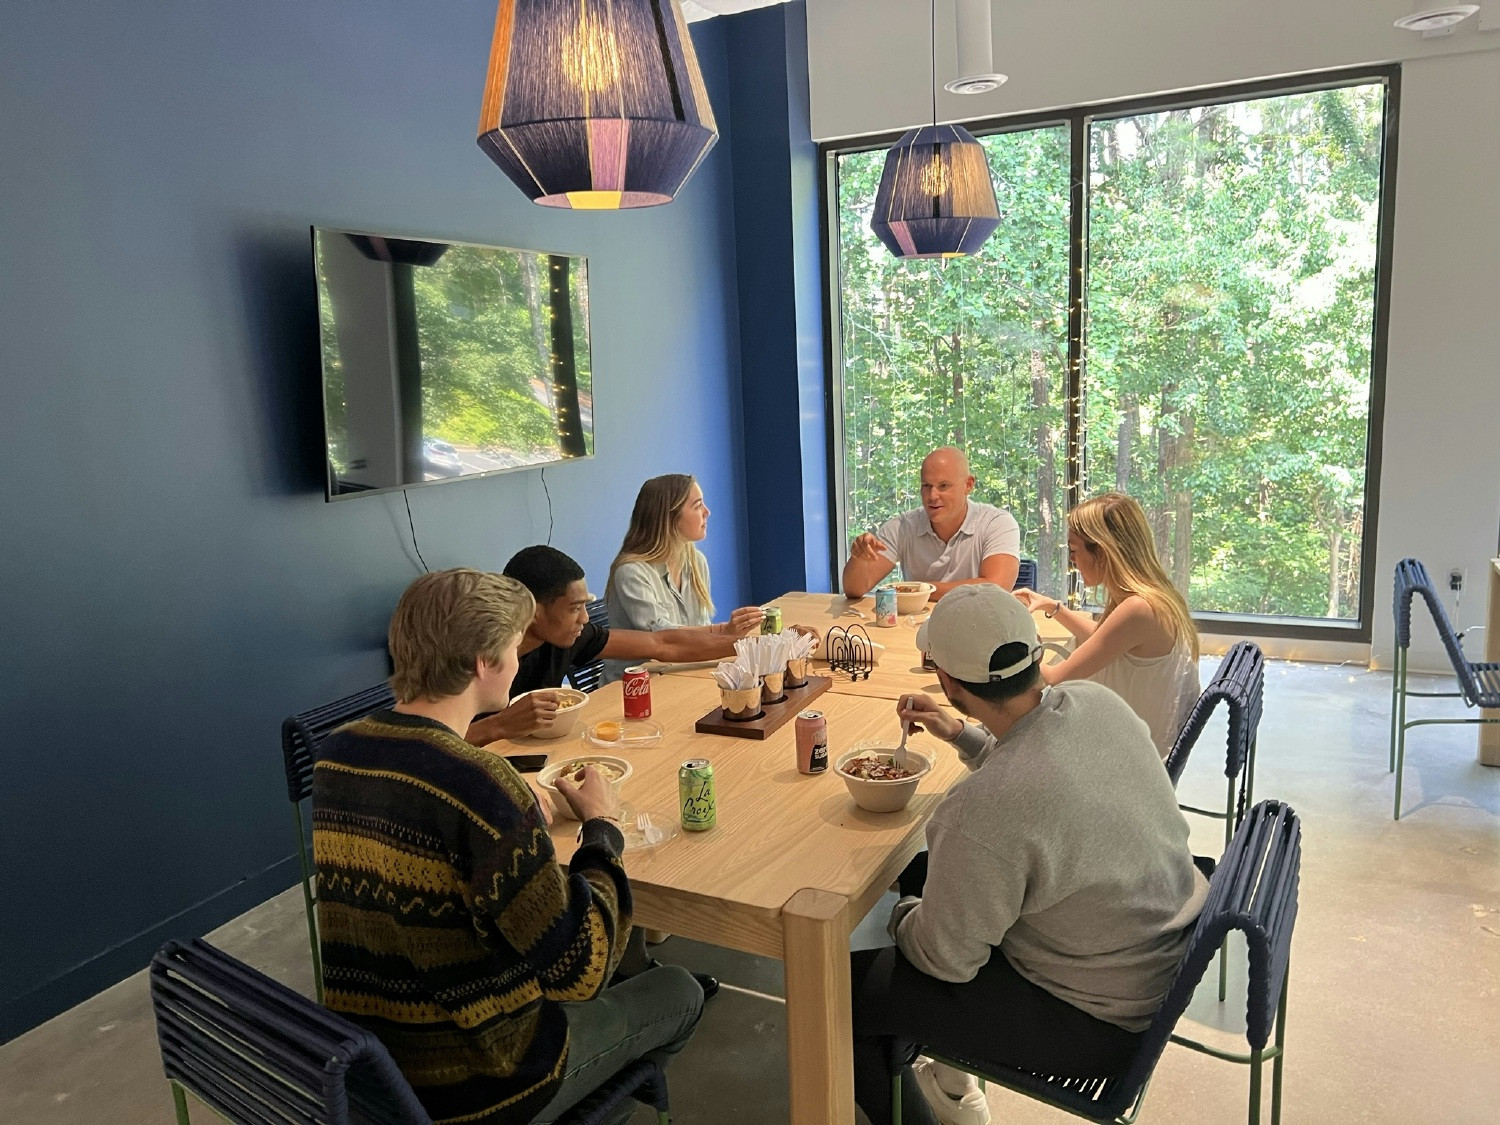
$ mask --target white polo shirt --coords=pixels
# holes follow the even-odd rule
[[[947,582],[979,578],[982,559],[996,555],[1020,556],[1020,530],[1017,522],[1008,511],[970,499],[963,525],[946,544],[934,531],[924,509],[909,511],[887,521],[875,530],[875,534],[899,560],[903,579],[908,581]]]

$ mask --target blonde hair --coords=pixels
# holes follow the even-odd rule
[[[1067,515],[1068,528],[1081,537],[1096,554],[1108,599],[1102,617],[1107,617],[1123,600],[1133,595],[1141,597],[1175,641],[1189,640],[1195,660],[1199,655],[1199,640],[1186,601],[1167,575],[1158,558],[1150,526],[1138,501],[1122,493],[1111,491],[1085,501]]]
[[[612,563],[606,587],[606,597],[613,591],[615,572],[623,563],[640,562],[675,567],[679,574],[686,573],[697,599],[711,617],[713,609],[706,576],[693,543],[683,538],[677,529],[677,521],[691,494],[696,479],[686,474],[668,474],[649,479],[641,486],[633,509],[630,524],[618,554]]]
[[[474,678],[477,660],[496,665],[529,624],[535,612],[535,599],[523,584],[506,576],[465,568],[427,573],[413,581],[403,594],[389,623],[388,644],[395,671],[388,681],[398,702],[409,703],[419,699],[431,702],[461,694]]]

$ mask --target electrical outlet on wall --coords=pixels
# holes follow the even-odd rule
[[[1448,580],[1448,587],[1452,592],[1461,593],[1465,583],[1465,571],[1461,568],[1454,568],[1449,571]]]

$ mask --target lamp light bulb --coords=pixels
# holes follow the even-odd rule
[[[598,95],[619,85],[620,77],[619,47],[613,32],[597,17],[586,10],[581,12],[575,29],[567,38],[562,53],[562,65],[568,80],[587,94]]]

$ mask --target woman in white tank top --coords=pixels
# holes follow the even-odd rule
[[[1054,599],[1025,590],[1014,591],[1029,606],[1057,619],[1075,638],[1074,650],[1065,660],[1041,668],[1046,683],[1089,678],[1119,693],[1146,724],[1161,756],[1167,755],[1200,692],[1198,670],[1198,636],[1185,602],[1162,568],[1144,512],[1135,500],[1119,492],[1109,492],[1085,502],[1068,515],[1069,560],[1087,586],[1103,585],[1106,594],[1105,609],[1097,620]]]

